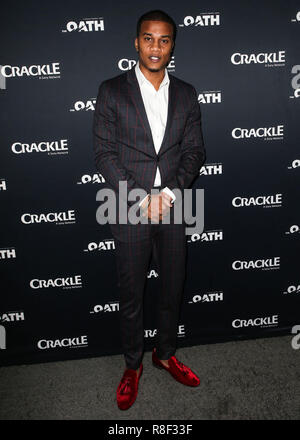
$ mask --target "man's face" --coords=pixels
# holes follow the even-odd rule
[[[170,55],[174,44],[173,41],[173,28],[171,24],[161,21],[142,21],[139,37],[135,39],[135,47],[139,54],[139,61],[142,66],[152,72],[157,72],[165,69],[170,60]]]

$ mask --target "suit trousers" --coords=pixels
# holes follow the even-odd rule
[[[158,268],[159,290],[157,308],[157,323],[156,346],[158,359],[168,359],[175,354],[179,316],[186,271],[186,261],[187,245],[184,224],[174,224],[173,206],[170,210],[170,224],[163,224],[161,219],[158,223],[153,223],[134,225],[126,225],[128,232],[126,241],[115,238],[115,251],[117,272],[118,276],[120,329],[123,351],[127,368],[138,369],[142,361],[144,349],[143,300],[150,260],[153,254]]]

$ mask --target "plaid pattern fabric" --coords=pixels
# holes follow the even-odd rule
[[[156,168],[158,164],[161,177],[161,187],[168,186],[171,190],[189,188],[194,180],[199,174],[200,169],[205,160],[205,152],[201,124],[201,114],[196,92],[193,86],[169,74],[170,81],[167,125],[161,147],[158,154],[156,153],[149,124],[134,68],[127,72],[101,83],[99,88],[94,115],[93,130],[93,144],[95,155],[96,168],[105,178],[104,187],[114,190],[117,198],[117,223],[119,216],[119,181],[126,181],[128,192],[133,189],[143,189],[147,194],[154,186]],[[113,224],[114,233],[121,240],[126,240],[126,237],[133,233],[132,228],[119,224],[118,228]],[[141,197],[134,201],[129,201],[124,199],[128,208],[140,201]]]

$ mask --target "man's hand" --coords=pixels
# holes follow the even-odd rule
[[[173,206],[171,202],[172,198],[167,194],[163,190],[158,194],[152,195],[150,204],[147,209],[148,199],[145,200],[141,206],[141,210],[144,211],[143,216],[147,216],[150,219],[155,223],[162,219],[169,211],[169,208]]]

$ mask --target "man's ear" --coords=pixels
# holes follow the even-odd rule
[[[137,52],[139,51],[138,43],[138,39],[136,37],[135,40],[134,44]]]

